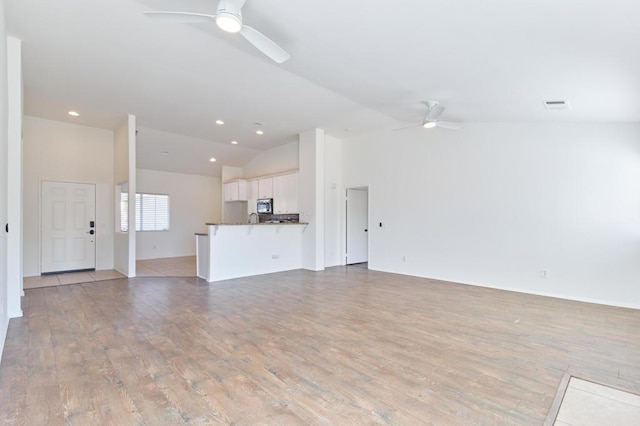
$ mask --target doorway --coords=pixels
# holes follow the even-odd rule
[[[346,255],[346,265],[365,264],[368,260],[368,187],[361,187],[359,188],[350,188],[346,190],[346,245],[345,249]]]
[[[96,229],[95,222],[95,184],[90,184],[48,181],[41,182],[41,274],[83,270],[95,270]]]

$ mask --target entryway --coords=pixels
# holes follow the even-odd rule
[[[41,181],[41,274],[61,272],[66,271],[95,270],[95,229],[95,184],[46,181]]]

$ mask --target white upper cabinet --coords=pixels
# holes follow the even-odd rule
[[[258,199],[267,198],[274,198],[273,189],[273,178],[269,177],[270,178],[262,178],[258,180]]]
[[[224,201],[247,201],[247,182],[244,180],[236,180],[238,181],[229,182],[224,184]]]
[[[273,188],[274,210],[274,214],[285,214],[298,213],[298,173],[293,173],[290,174],[273,177]]]
[[[247,181],[247,214],[249,215],[253,213],[257,213],[257,200],[259,197],[259,181],[257,180]]]
[[[242,179],[235,180],[224,184],[224,199],[226,202],[237,201],[247,201],[247,214],[257,213],[257,200],[264,198],[273,198],[274,202],[274,214],[289,214],[298,213],[298,173],[289,173],[277,176],[256,178],[249,181]]]

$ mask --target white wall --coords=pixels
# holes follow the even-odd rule
[[[7,96],[7,58],[6,43],[7,39],[4,12],[4,0],[0,0],[0,224],[5,225],[7,218],[7,207],[8,203],[7,194],[7,147],[8,143]],[[7,238],[6,233],[0,230],[0,272],[0,314],[0,361],[2,355],[9,319],[7,313],[7,277],[6,273],[7,267]]]
[[[110,164],[114,175],[114,190],[116,185],[121,186],[123,191],[128,191],[128,200],[135,200],[136,186],[136,143],[135,116],[128,115],[114,133],[113,142],[113,160]],[[128,277],[135,277],[136,263],[135,264],[136,250],[135,211],[135,202],[128,202],[128,226],[129,232],[121,232],[114,222],[112,229],[115,235],[114,242],[114,268]],[[119,225],[120,218],[116,211],[119,205],[119,194],[114,194],[112,201],[112,211]]]
[[[217,177],[191,175],[150,170],[138,169],[136,184],[138,193],[168,194],[170,198],[170,230],[166,232],[137,232],[136,250],[138,259],[144,259],[187,256],[195,256],[195,232],[206,232],[205,222],[220,222],[221,218],[220,208],[221,190],[221,180]]]
[[[324,222],[325,267],[334,266],[344,264],[344,219],[345,215],[343,209],[345,192],[342,186],[342,142],[338,139],[325,134],[325,145],[324,164],[325,168],[324,179],[324,209],[325,211]]]
[[[581,124],[467,124],[459,131],[413,129],[402,132],[382,132],[344,142],[344,187],[369,184],[370,204],[370,268],[380,270],[580,300],[640,308],[640,243],[640,124]],[[547,279],[541,278],[541,269],[550,271]]]
[[[249,178],[274,174],[291,170],[295,170],[299,168],[299,159],[298,142],[296,141],[269,150],[262,153],[256,157],[250,162],[243,167],[243,177]]]
[[[114,264],[113,255],[114,233],[113,186],[113,132],[106,130],[70,124],[33,117],[24,116],[23,169],[23,218],[24,276],[36,276],[40,274],[40,206],[39,201],[41,180],[48,180],[96,184],[96,269],[112,269]]]

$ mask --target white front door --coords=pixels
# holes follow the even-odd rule
[[[346,264],[364,263],[368,261],[368,191],[360,189],[347,189],[346,228],[347,241],[346,242]]]
[[[41,273],[60,272],[65,271],[95,269],[95,243],[96,239],[95,212],[95,185],[87,184],[47,181],[42,181],[41,194]]]

